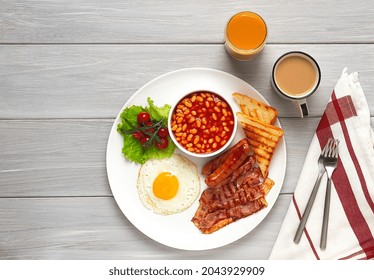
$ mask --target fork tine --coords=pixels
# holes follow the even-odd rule
[[[339,140],[335,140],[335,147],[333,157],[337,158],[339,153],[339,145],[340,141]]]
[[[328,141],[324,147],[322,151],[323,156],[326,156],[329,149],[330,148],[328,148],[330,143],[330,139],[328,139]]]
[[[329,139],[327,143],[324,147],[322,151],[321,152],[322,155],[325,155],[326,151],[328,148],[329,143],[330,139]]]
[[[331,151],[330,153],[330,157],[335,157],[336,150],[337,148],[337,144],[336,139],[333,138]]]
[[[329,154],[329,157],[335,157],[335,155],[337,147],[337,143],[335,139],[334,138],[332,145],[332,147]]]
[[[329,154],[332,148],[333,140],[332,138],[329,138],[327,144],[326,144],[324,149],[323,156],[325,156],[325,157],[329,156]]]

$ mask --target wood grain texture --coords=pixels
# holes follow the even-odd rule
[[[63,196],[111,196],[112,194],[107,180],[105,160],[107,141],[113,120],[36,120],[32,121],[18,120],[11,121],[0,121],[0,134],[1,138],[0,155],[0,197],[40,197]],[[285,131],[287,154],[287,164],[285,180],[282,188],[281,193],[293,193],[295,188],[311,141],[319,120],[318,118],[301,119],[297,118],[282,118],[280,123]],[[372,126],[374,126],[374,118],[371,118]]]
[[[372,117],[374,115],[374,32],[374,6],[371,0],[343,1],[304,0],[254,1],[194,0],[189,1],[55,0],[0,0],[0,259],[237,259],[268,259],[289,205],[315,129],[327,103],[331,92],[344,67],[350,72],[359,71],[361,84],[366,94]],[[105,158],[107,141],[114,119],[126,101],[142,86],[151,80],[167,72],[190,67],[201,67],[217,69],[233,74],[252,85],[279,111],[280,121],[285,131],[287,150],[287,167],[285,180],[279,198],[266,219],[248,235],[228,246],[208,251],[180,251],[158,244],[137,230],[120,211],[112,195],[106,173]],[[293,49],[308,52],[319,62],[323,74],[319,89],[308,101],[311,117],[306,119],[298,119],[292,104],[275,95],[270,84],[270,75],[273,64],[280,55]],[[223,46],[223,30],[228,19],[235,13],[244,10],[252,10],[265,18],[269,30],[268,43],[261,55],[248,62],[239,62],[229,57]]]
[[[348,67],[349,72],[359,71],[363,90],[369,93],[374,87],[373,73],[374,75],[374,45],[351,45],[268,45],[260,56],[249,62],[239,62],[229,57],[222,45],[52,45],[0,46],[0,89],[1,93],[0,118],[12,119],[23,118],[114,118],[127,100],[142,86],[151,80],[170,71],[192,67],[205,67],[221,70],[239,77],[253,86],[274,106],[278,108],[280,117],[296,117],[297,113],[292,104],[276,95],[270,85],[271,70],[276,59],[282,54],[291,50],[300,50],[311,54],[319,63],[323,74],[319,90],[309,100],[310,116],[321,116],[328,101],[330,94],[344,67]],[[374,95],[367,94],[369,106],[374,108]]]
[[[39,197],[62,196],[112,196],[111,191],[107,180],[105,158],[107,141],[113,120],[2,120],[0,124],[1,145],[0,150],[0,197]],[[283,118],[281,123],[285,131],[287,150],[287,171],[282,193],[288,193],[293,192],[310,142],[317,123],[318,119]],[[301,133],[305,142],[297,141]]]
[[[228,246],[204,251],[183,251],[167,247],[152,240],[136,229],[125,217],[117,206],[113,198],[68,198],[0,199],[0,259],[121,259],[267,259],[270,253],[291,199],[291,195],[282,195],[278,200],[269,214],[262,223],[246,236]]]
[[[110,130],[113,124],[113,120],[66,120],[44,121],[0,121],[0,133],[1,137],[0,156],[1,160],[0,167],[0,197],[67,196],[88,196],[111,195],[107,180],[105,159],[107,142]]]
[[[181,1],[128,1],[112,0],[103,2],[99,0],[55,1],[48,1],[44,0],[32,1],[23,0],[11,1],[2,0],[0,14],[0,43],[221,43],[223,39],[223,30],[228,19],[237,12],[244,10],[251,10],[262,15],[267,23],[269,31],[268,42],[273,43],[341,43],[352,42],[361,43],[374,42],[374,20],[373,16],[374,10],[371,0],[352,1],[348,0],[336,1],[311,0],[297,1],[280,0],[271,2],[258,0],[250,1],[201,0]]]

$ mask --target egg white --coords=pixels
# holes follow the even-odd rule
[[[200,179],[198,175],[198,170],[196,165],[186,158],[175,153],[172,157],[164,159],[153,159],[149,160],[144,164],[141,167],[138,175],[137,186],[139,197],[145,207],[153,211],[158,214],[167,215],[178,213],[185,210],[191,206],[200,194]],[[164,172],[168,172],[177,177],[179,184],[178,193],[172,198],[166,201],[155,196],[152,190],[153,184],[154,181],[159,174]]]

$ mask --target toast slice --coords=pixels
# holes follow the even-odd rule
[[[283,129],[270,124],[265,123],[257,119],[248,116],[240,112],[237,112],[237,116],[243,128],[245,134],[249,141],[251,147],[260,169],[264,178],[267,178],[268,174],[268,170],[272,157],[277,146],[280,140],[284,133]]]
[[[243,114],[259,120],[262,122],[269,124],[273,124],[275,121],[278,115],[278,111],[273,107],[264,103],[254,99],[246,95],[236,92],[232,94],[233,97],[239,105]]]

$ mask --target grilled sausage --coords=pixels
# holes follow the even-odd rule
[[[219,183],[224,180],[229,176],[237,169],[238,169],[248,156],[250,152],[250,147],[248,143],[245,143],[240,146],[231,152],[227,158],[216,170],[205,179],[205,182],[209,187],[216,188]]]
[[[204,165],[202,171],[202,175],[203,175],[207,176],[211,174],[221,166],[222,164],[234,150],[246,143],[249,144],[248,140],[247,138],[243,138],[237,143],[228,150],[221,155],[213,159]]]

